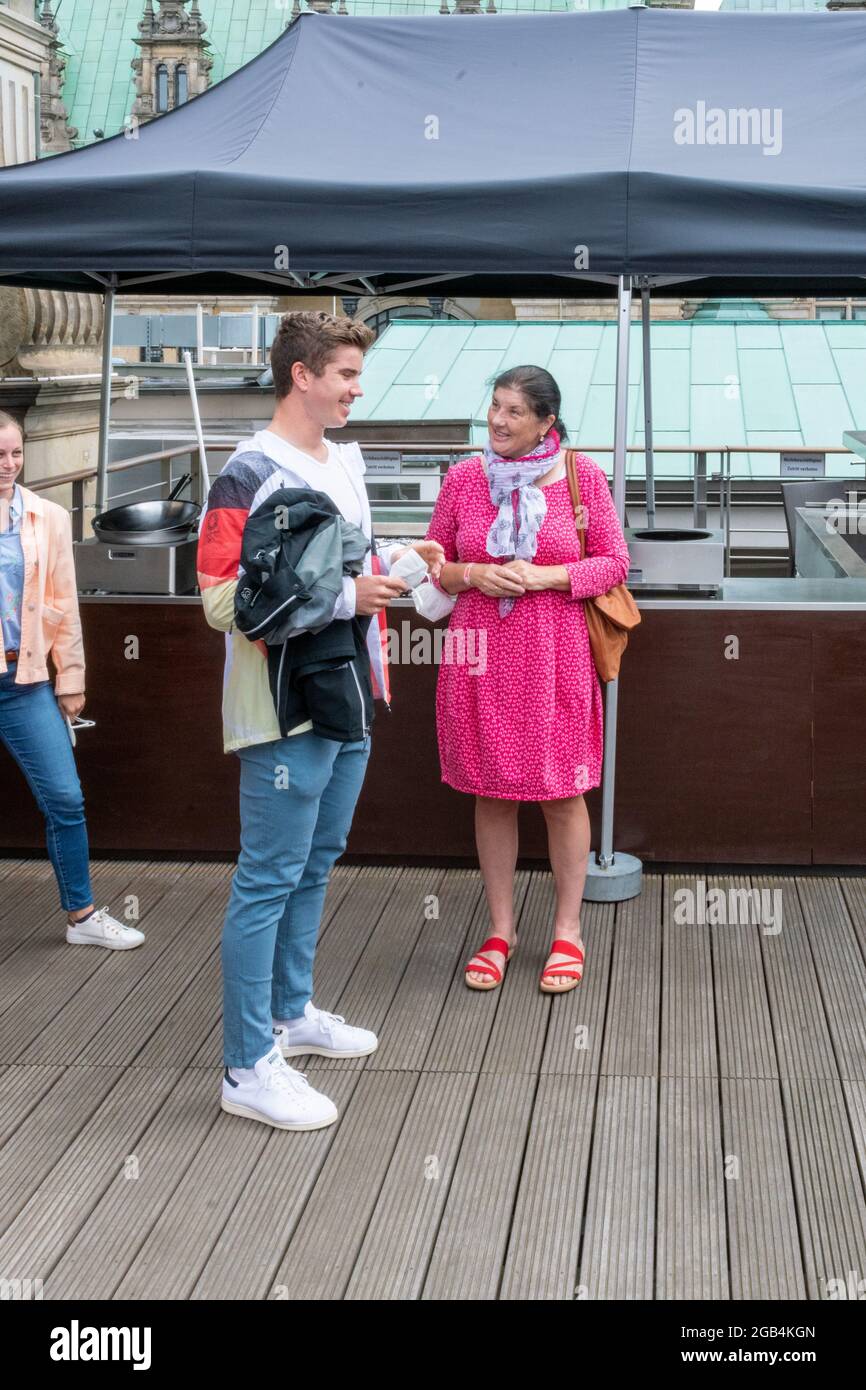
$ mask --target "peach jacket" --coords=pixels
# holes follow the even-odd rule
[[[56,673],[55,694],[84,694],[84,654],[78,603],[70,516],[63,507],[42,497],[19,484],[23,505],[20,534],[24,563],[24,583],[21,619],[21,640],[15,684],[29,684],[48,679],[47,656],[51,657]],[[7,670],[3,644],[0,640],[0,676]]]

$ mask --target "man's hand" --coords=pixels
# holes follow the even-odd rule
[[[77,694],[57,695],[57,701],[62,713],[71,720],[79,716],[85,704],[85,697],[83,693]]]
[[[392,554],[390,563],[392,567],[409,549],[415,550],[425,562],[432,577],[437,578],[445,561],[445,554],[442,545],[434,540],[422,540],[405,547],[400,547]]]
[[[381,575],[362,575],[355,578],[356,594],[356,614],[372,616],[384,609],[391,600],[403,593],[408,593],[409,589],[402,579]]]

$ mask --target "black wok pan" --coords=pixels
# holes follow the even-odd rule
[[[178,542],[191,537],[202,510],[199,505],[188,501],[177,501],[177,495],[191,480],[191,475],[185,475],[174,488],[166,500],[139,502],[111,509],[94,518],[93,529],[97,538],[104,543],[127,545],[153,545]]]

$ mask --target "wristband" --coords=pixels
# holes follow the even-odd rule
[[[470,563],[466,565],[463,575],[463,582],[468,586],[470,583],[469,576],[469,572],[474,562],[470,562]]]

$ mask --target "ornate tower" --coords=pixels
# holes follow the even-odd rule
[[[157,0],[160,12],[155,14],[153,0],[146,0],[143,16],[138,25],[140,37],[134,39],[141,52],[131,63],[135,77],[136,97],[131,114],[134,120],[143,122],[174,109],[207,89],[213,61],[209,52],[210,45],[204,37],[206,29],[197,0],[187,9],[186,0]]]
[[[59,30],[50,0],[43,0],[39,21],[51,36],[48,52],[41,68],[40,137],[42,153],[57,153],[70,150],[79,132],[68,124],[68,112],[62,100],[63,83],[67,60],[62,51],[58,36]]]

